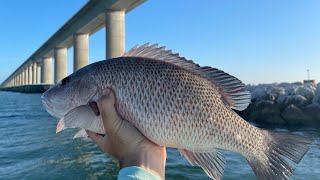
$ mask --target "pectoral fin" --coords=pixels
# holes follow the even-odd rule
[[[75,108],[68,112],[64,117],[59,120],[56,130],[56,133],[68,128],[81,128],[95,132],[101,134],[105,134],[105,131],[101,117],[102,116],[96,116],[96,115],[89,105],[83,105]]]
[[[82,129],[78,131],[73,138],[73,139],[78,138],[88,138],[88,134],[87,134],[85,129]]]

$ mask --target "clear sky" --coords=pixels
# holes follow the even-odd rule
[[[126,15],[126,50],[137,44],[142,44],[146,42],[159,43],[202,65],[215,67],[235,76],[244,82],[253,84],[262,83],[302,81],[307,78],[307,68],[311,73],[311,78],[320,81],[320,0],[270,0],[266,1],[246,0],[199,0],[195,1],[175,0],[150,0]],[[34,52],[87,2],[87,0],[11,0],[1,2],[0,11],[0,83],[6,78]],[[105,28],[90,36],[90,63],[105,59]],[[68,74],[72,73],[73,51],[71,47],[68,51]]]

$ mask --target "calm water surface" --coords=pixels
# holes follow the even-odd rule
[[[49,115],[42,106],[40,99],[40,94],[27,94],[4,92],[0,92],[0,179],[116,179],[119,168],[117,162],[104,154],[89,140],[78,139],[74,140],[72,138],[76,131],[74,130],[67,130],[55,135],[55,129],[57,120]],[[300,164],[295,166],[297,170],[292,178],[296,180],[304,179],[313,180],[320,179],[320,130],[309,128],[307,129],[293,129],[289,130],[300,134],[304,134],[314,138],[315,142]],[[204,172],[198,167],[193,167],[174,149],[168,149],[168,156],[166,168],[166,179],[208,179]],[[246,180],[255,179],[253,172],[245,159],[238,155],[226,151],[227,163],[223,179],[226,180],[244,179]]]

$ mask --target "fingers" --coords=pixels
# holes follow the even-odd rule
[[[111,154],[112,153],[110,149],[111,148],[110,141],[107,135],[103,136],[94,132],[87,130],[86,131],[87,135],[88,133],[89,138],[90,138],[99,146],[101,150],[109,154]]]
[[[102,145],[103,138],[104,137],[94,132],[87,130],[86,131],[87,133],[90,138],[96,142],[98,146]]]
[[[105,89],[103,93],[103,97],[96,103],[98,107],[105,129],[108,134],[113,132],[118,129],[121,124],[122,120],[118,115],[115,106],[115,97],[113,91],[110,89]]]

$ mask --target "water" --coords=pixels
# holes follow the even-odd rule
[[[0,175],[0,179],[116,179],[119,168],[117,162],[101,152],[91,140],[71,139],[76,131],[74,130],[67,130],[55,135],[55,129],[57,120],[49,115],[43,107],[40,101],[40,94],[25,94],[5,92],[0,92]],[[320,129],[294,129],[295,132],[308,135],[314,138],[315,142],[300,164],[295,166],[297,170],[292,178],[296,180],[305,179],[320,179]],[[174,149],[168,149],[168,155],[166,169],[166,179],[208,179],[204,172],[198,167],[193,167]],[[227,163],[223,179],[225,180],[240,179],[255,179],[253,172],[245,159],[240,156],[226,151]]]

